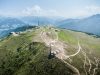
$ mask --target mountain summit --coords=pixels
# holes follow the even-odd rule
[[[96,37],[85,34],[86,33],[72,31],[49,26],[43,26],[41,27],[35,27],[30,29],[30,28],[24,31],[16,32],[12,32],[11,34],[0,41],[0,75],[87,75],[85,74],[89,75],[93,74],[94,75],[99,75],[100,73],[100,50],[100,38],[96,38]]]

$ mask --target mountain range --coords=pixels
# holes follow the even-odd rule
[[[87,18],[81,19],[67,19],[59,22],[58,25],[59,27],[68,29],[80,31],[88,33],[93,33],[91,34],[99,35],[100,37],[100,14],[96,14],[96,15],[91,16]]]
[[[38,26],[47,25],[53,25],[58,27],[63,28],[74,30],[84,32],[91,34],[94,34],[100,36],[100,14],[98,14],[82,19],[67,19],[60,17],[46,17],[40,16],[42,17],[38,16],[40,17],[36,16],[31,16],[19,17],[15,18],[11,17],[5,17],[1,16],[0,19],[0,36],[1,38],[4,33],[5,35],[5,32],[9,31],[7,30],[11,31],[17,28],[25,26],[35,26],[40,25]]]

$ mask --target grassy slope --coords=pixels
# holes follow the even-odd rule
[[[75,51],[76,53],[77,47],[78,39],[79,41],[83,51],[86,52],[87,55],[91,61],[93,61],[94,64],[95,62],[94,61],[94,57],[99,58],[100,58],[100,38],[96,38],[92,36],[90,36],[84,33],[71,31],[69,30],[60,30],[62,31],[58,32],[59,38],[59,40],[64,41],[66,44],[67,42],[67,49],[66,50],[68,55],[73,54]],[[81,73],[84,72],[83,69],[83,63],[84,65],[83,60],[84,62],[84,57],[82,53],[82,50],[79,54],[74,57],[72,57],[73,63],[72,61],[72,65],[76,66],[80,71]],[[99,66],[98,74],[96,75],[99,75],[100,73],[100,68]],[[100,66],[100,63],[99,64]]]
[[[70,73],[70,70],[66,67],[65,68],[65,64],[60,61],[60,60],[56,58],[50,59],[48,59],[49,53],[49,48],[44,45],[43,43],[37,42],[32,42],[33,38],[37,32],[35,31],[31,31],[33,32],[28,32],[22,33],[18,36],[12,36],[12,35],[6,38],[0,42],[0,75],[59,75],[70,74],[67,71],[69,70]]]
[[[10,36],[6,38],[2,41],[0,43],[0,75],[72,75],[71,72],[71,70],[67,68],[67,66],[58,59],[57,58],[49,59],[48,58],[49,52],[49,48],[44,45],[43,43],[37,42],[32,42],[34,35],[35,37],[35,32],[37,33],[36,31],[32,30],[34,31],[30,32],[21,33],[20,36]],[[59,40],[61,40],[67,43],[68,47],[66,50],[67,52],[68,50],[68,54],[74,53],[76,48],[77,50],[77,38],[79,38],[80,43],[84,49],[88,51],[92,50],[95,56],[99,57],[100,55],[100,46],[99,48],[100,43],[100,39],[98,37],[98,39],[87,35],[83,33],[70,31],[68,30],[62,30],[58,32],[59,36]],[[73,58],[72,57],[73,61],[72,64],[81,70],[83,70],[83,68],[79,66],[82,65],[83,65],[81,58],[83,59],[83,57],[80,52],[80,54]],[[77,61],[78,60],[80,61]]]
[[[6,71],[11,70],[11,71],[12,74],[13,69],[12,71],[11,68],[14,69],[12,67],[16,68],[13,66],[15,65],[11,66],[12,63],[16,63],[13,61],[17,61],[17,57],[16,59],[17,55],[19,57],[18,49],[22,48],[26,46],[32,41],[32,37],[35,35],[34,32],[30,33],[31,32],[28,32],[20,34],[20,36],[13,36],[11,35],[7,37],[0,42],[0,61],[1,59],[0,63],[0,67],[2,66],[2,68],[0,68],[0,74],[1,73],[0,75],[2,75],[2,73],[4,73],[5,72],[6,74]],[[18,64],[17,62],[16,66]],[[20,59],[23,57],[19,56],[22,57]]]
[[[78,41],[78,39],[82,47],[86,49],[94,52],[95,54],[96,52],[96,55],[100,56],[99,51],[100,53],[100,38],[96,38],[92,36],[90,36],[84,33],[71,31],[69,30],[62,30],[58,33],[59,35],[59,39],[67,43],[68,45],[72,45],[77,46]]]

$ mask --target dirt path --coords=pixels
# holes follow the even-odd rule
[[[42,37],[40,38],[44,41],[42,42],[46,42],[44,43],[49,47],[51,47],[51,53],[55,54],[56,57],[66,64],[66,66],[72,70],[74,74],[75,72],[75,75],[80,75],[79,70],[72,65],[65,61],[65,59],[69,59],[68,58],[70,59],[70,57],[74,57],[75,56],[80,52],[81,48],[79,41],[78,44],[78,48],[77,52],[71,55],[66,55],[65,52],[65,47],[68,47],[66,46],[65,45],[65,44],[58,40],[58,35],[56,31],[55,33],[55,29],[51,29],[48,33],[45,29],[43,29],[40,36]],[[55,34],[56,37],[54,38],[52,38]],[[52,37],[48,37],[51,36],[52,36]]]

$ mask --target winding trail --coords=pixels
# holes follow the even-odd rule
[[[67,62],[63,60],[62,60],[66,65],[67,67],[73,71],[74,75],[80,75],[79,70],[72,65]]]
[[[78,49],[76,53],[70,55],[67,55],[65,54],[65,47],[67,47],[67,46],[65,46],[65,44],[58,40],[58,35],[57,32],[55,32],[55,29],[52,28],[51,30],[49,30],[49,32],[46,31],[43,27],[43,30],[41,30],[41,33],[40,36],[44,43],[49,47],[51,47],[51,53],[54,53],[56,57],[66,64],[67,67],[70,68],[73,71],[74,75],[80,75],[80,73],[78,69],[64,60],[69,58],[70,59],[70,57],[73,57],[76,56],[81,51],[81,47],[79,41],[78,41]],[[53,37],[54,34],[56,36],[56,38],[52,38],[48,36],[52,36]],[[50,29],[50,28],[49,28]]]
[[[81,52],[84,57],[83,62],[83,67],[85,74],[85,75],[89,75],[87,74],[92,75],[96,75],[98,68],[99,62],[100,60],[97,58],[93,58],[95,59],[94,63],[93,62],[89,57],[86,52],[82,48],[79,41],[78,42],[77,44],[79,45],[77,46],[78,48],[75,53],[74,53],[70,55],[66,54],[65,50],[66,52],[65,48],[67,48],[67,45],[58,39],[59,37],[58,38],[58,33],[55,28],[51,27],[45,27],[44,29],[44,27],[40,29],[41,31],[39,35],[40,39],[41,37],[42,42],[44,42],[46,46],[50,47],[51,49],[51,54],[52,52],[55,56],[56,57],[62,61],[64,64],[65,62],[65,66],[67,66],[73,73],[73,75],[80,75],[80,73],[78,69],[70,63],[69,62],[71,62],[72,61],[71,57],[73,57],[77,55]],[[67,60],[65,59],[70,59],[68,63],[67,61],[65,61]],[[92,70],[93,65],[92,64],[94,64],[94,66],[95,66]]]

